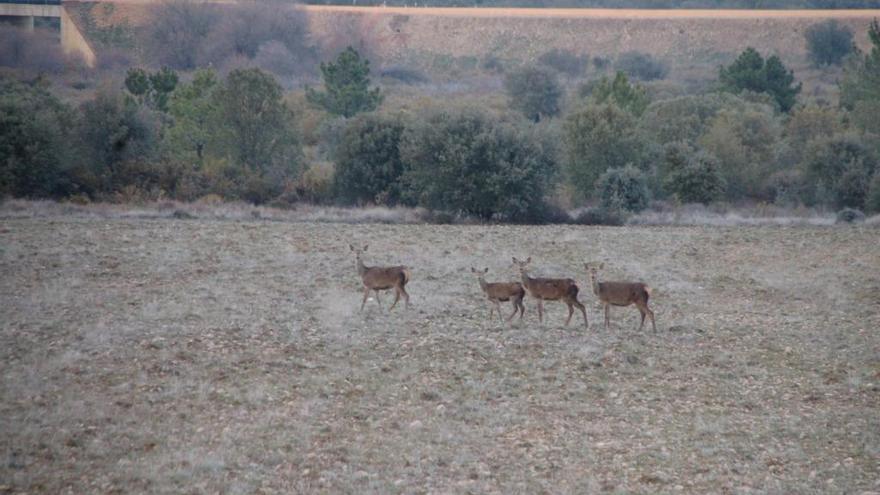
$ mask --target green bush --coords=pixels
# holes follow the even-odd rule
[[[589,55],[579,55],[569,50],[555,48],[545,52],[538,57],[537,62],[572,77],[576,77],[582,75],[590,63],[590,59]]]
[[[399,147],[404,128],[403,122],[399,118],[370,114],[366,114],[350,120],[341,135],[340,141],[336,147],[334,157],[336,168],[334,188],[338,199],[344,203],[361,205],[369,203],[395,205],[401,201],[401,186],[400,179],[405,169],[400,156]]]
[[[644,87],[638,84],[631,84],[626,75],[622,72],[618,72],[613,80],[603,76],[590,90],[590,95],[594,102],[600,104],[608,102],[613,103],[636,116],[641,116],[648,106],[651,100]]]
[[[865,202],[865,210],[873,214],[880,213],[880,171],[875,171],[872,179],[869,185],[867,195]]]
[[[600,207],[586,208],[574,218],[574,223],[580,225],[623,226],[626,222],[627,216],[625,211],[619,209]]]
[[[704,152],[696,152],[683,157],[683,163],[678,163],[667,165],[670,170],[663,180],[664,190],[669,194],[673,195],[680,201],[684,203],[700,203],[707,204],[722,199],[725,189],[725,182],[719,171],[717,161],[710,155]]]
[[[540,67],[525,67],[511,72],[506,76],[504,84],[509,97],[511,107],[519,111],[529,119],[536,122],[540,121],[544,117],[553,117],[560,113],[559,101],[563,94],[562,88],[559,83],[556,75],[553,71]]]
[[[849,208],[845,208],[837,212],[836,219],[836,223],[857,223],[864,222],[865,216],[863,212],[857,209]]]
[[[767,182],[767,196],[770,197],[775,204],[785,206],[794,206],[803,203],[806,189],[802,172],[797,169],[791,169],[778,172],[770,176]]]
[[[480,218],[516,222],[528,221],[541,211],[548,180],[553,176],[554,163],[551,155],[538,139],[528,130],[498,120],[475,109],[434,111],[405,130],[400,147],[400,154],[405,166],[404,181],[407,196],[416,203],[427,208],[450,211]]]
[[[367,112],[377,109],[383,100],[383,95],[378,87],[370,88],[370,62],[366,58],[362,58],[356,49],[350,46],[339,54],[335,62],[321,63],[320,67],[325,88],[322,93],[306,86],[306,94],[309,101],[323,108],[329,113],[346,117],[351,117],[360,112]]]
[[[635,130],[635,119],[633,115],[612,104],[588,104],[568,115],[563,126],[563,141],[566,158],[567,174],[577,193],[584,197],[591,196],[595,189],[596,179],[608,169],[622,167],[630,163],[639,163],[642,159],[644,144],[641,138]]]
[[[772,55],[765,60],[755,49],[748,47],[731,65],[719,68],[719,81],[723,89],[735,93],[741,93],[745,91],[770,94],[783,112],[789,111],[795,104],[797,94],[803,89],[801,84],[794,85],[795,80],[792,71],[786,68],[778,56]]]
[[[668,72],[666,64],[650,55],[645,53],[637,52],[627,52],[620,55],[615,64],[615,69],[623,72],[635,79],[646,81],[661,79],[665,78]]]
[[[814,139],[808,143],[801,166],[803,171],[806,183],[810,186],[806,192],[807,202],[813,204],[831,204],[837,207],[863,208],[868,191],[868,182],[878,168],[878,158],[865,137],[850,133],[845,133]]]
[[[833,19],[814,24],[806,29],[804,34],[809,57],[816,66],[828,65],[840,65],[843,59],[854,50],[853,35],[851,30]]]
[[[620,209],[628,211],[639,212],[647,207],[649,196],[645,177],[642,172],[631,165],[620,168],[613,168],[606,171],[597,181],[597,196],[602,207],[611,210],[616,210]]]

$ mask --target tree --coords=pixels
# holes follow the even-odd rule
[[[568,116],[563,126],[563,137],[568,175],[576,190],[584,197],[591,195],[597,178],[608,169],[623,167],[628,164],[640,162],[644,145],[635,130],[635,120],[632,115],[611,104],[588,104]]]
[[[350,46],[337,56],[336,63],[321,63],[320,67],[325,87],[325,92],[319,92],[307,86],[306,91],[307,99],[332,114],[350,117],[360,112],[371,111],[376,109],[383,99],[380,88],[370,88],[369,67],[369,61],[361,58],[358,52]]]
[[[786,68],[778,56],[774,55],[765,60],[755,49],[749,47],[728,67],[722,66],[719,70],[719,81],[723,89],[735,93],[750,91],[758,93],[767,93],[772,96],[782,111],[787,112],[793,107],[796,101],[796,95],[801,91],[802,83],[794,84],[794,77],[792,71]]]
[[[528,131],[500,121],[476,110],[460,111],[435,111],[405,130],[400,149],[401,156],[405,165],[404,181],[408,189],[407,194],[417,203],[428,208],[455,211],[485,219],[497,219],[509,221],[533,221],[544,210],[544,197],[554,164],[546,149]]]
[[[178,80],[178,76],[176,72],[167,67],[162,67],[160,70],[153,73],[149,73],[140,68],[131,68],[127,71],[124,83],[127,90],[136,97],[139,103],[148,105],[152,108],[162,111],[167,111],[167,106],[169,95],[175,90]]]
[[[615,65],[616,69],[627,74],[632,78],[644,81],[649,81],[664,78],[668,71],[666,65],[661,61],[656,59],[649,54],[637,52],[627,52],[620,55]]]
[[[273,189],[280,189],[282,180],[292,177],[296,173],[301,157],[300,143],[296,132],[292,113],[282,99],[282,89],[272,76],[258,69],[239,69],[231,72],[224,83],[213,93],[223,137],[217,141],[224,144],[227,154],[234,162],[274,182]]]
[[[360,204],[371,203],[393,205],[401,201],[402,194],[401,177],[404,171],[404,166],[400,156],[399,148],[404,128],[403,122],[399,118],[368,114],[356,117],[348,123],[335,150],[335,162],[336,166],[335,187],[339,199],[348,204]]]
[[[555,73],[545,68],[531,66],[519,69],[509,73],[505,79],[505,88],[511,103],[511,107],[521,112],[529,119],[538,123],[542,117],[552,117],[558,115],[560,111],[559,102],[563,92]]]
[[[601,175],[597,182],[597,195],[603,208],[615,210],[620,209],[637,212],[646,208],[648,203],[648,191],[644,174],[631,165],[620,168],[611,168]]]
[[[601,78],[592,90],[591,96],[595,102],[599,104],[609,102],[614,104],[638,117],[642,115],[650,103],[650,98],[647,94],[645,88],[638,84],[630,84],[630,83],[625,73],[618,71],[613,81],[606,77]]]
[[[854,47],[853,42],[853,33],[848,27],[840,25],[837,20],[833,19],[814,24],[806,29],[804,34],[809,57],[816,66],[829,65],[840,65],[845,56],[851,53]]]
[[[871,178],[880,166],[876,153],[865,140],[863,136],[851,133],[843,133],[830,136],[820,137],[808,143],[802,168],[808,185],[807,200],[812,203],[829,203],[836,207],[844,207],[863,208]]]
[[[840,106],[852,111],[855,123],[868,132],[880,133],[880,120],[877,116],[880,112],[880,23],[874,19],[869,28],[868,35],[873,47],[870,53],[861,57],[856,57],[846,66],[840,86]]]
[[[663,168],[665,172],[663,179],[663,187],[665,192],[674,196],[680,201],[686,203],[700,203],[707,204],[722,198],[725,188],[725,182],[720,172],[717,160],[713,156],[703,151],[675,144],[666,147]]]
[[[173,124],[166,133],[174,158],[181,158],[188,161],[192,160],[201,163],[208,152],[216,147],[208,145],[217,137],[216,129],[222,125],[218,116],[218,109],[213,94],[219,84],[214,72],[203,68],[195,73],[192,82],[182,85],[172,94],[169,105],[169,113],[174,117]]]
[[[71,174],[72,154],[69,149],[69,143],[73,137],[70,131],[74,123],[74,112],[38,83],[25,84],[9,79],[0,79],[0,196],[6,195],[30,197],[59,197],[74,191]]]

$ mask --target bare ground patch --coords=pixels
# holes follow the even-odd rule
[[[873,228],[574,227],[363,225],[196,219],[182,220],[47,215],[0,219],[0,485],[8,492],[90,493],[489,492],[745,492],[856,493],[878,491],[880,448],[879,232]],[[564,306],[548,304],[549,321],[538,326],[534,301],[526,300],[526,321],[510,327],[486,321],[488,310],[468,267],[490,266],[490,280],[514,278],[510,256],[533,256],[537,274],[576,277],[592,327],[563,327]],[[638,314],[633,308],[613,310],[613,329],[606,333],[581,264],[604,259],[611,277],[641,279],[652,284],[659,334],[637,332]],[[381,314],[373,300],[361,314],[359,284],[347,242],[370,243],[369,263],[404,263],[412,266],[412,310]]]

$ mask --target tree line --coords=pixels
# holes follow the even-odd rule
[[[798,102],[801,86],[778,56],[766,57],[751,47],[720,71],[711,92],[653,101],[638,79],[649,79],[657,70],[651,60],[632,60],[632,68],[583,84],[568,96],[551,66],[586,63],[555,53],[541,64],[509,71],[504,78],[509,109],[429,105],[414,112],[383,111],[384,90],[371,83],[369,62],[350,46],[332,61],[320,64],[322,88],[306,88],[303,102],[294,102],[272,75],[257,68],[234,69],[224,77],[209,69],[198,69],[184,80],[173,69],[130,68],[121,87],[101,87],[91,98],[74,107],[58,98],[43,78],[26,81],[0,77],[0,195],[126,201],[172,198],[189,201],[207,196],[283,206],[302,201],[356,205],[409,205],[496,221],[539,222],[570,220],[560,206],[592,204],[582,221],[612,222],[657,200],[690,203],[755,201],[880,211],[880,122],[880,28],[875,20],[870,29],[871,53],[849,55],[840,85],[840,105]],[[318,111],[320,123],[308,122]]]

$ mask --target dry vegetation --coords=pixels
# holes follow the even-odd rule
[[[0,493],[289,493],[294,492],[399,493],[682,492],[868,493],[880,491],[880,345],[878,229],[858,227],[629,227],[621,228],[338,224],[282,221],[143,218],[44,211],[41,218],[4,208],[0,222],[0,456]],[[468,267],[489,266],[492,280],[515,277],[510,257],[532,255],[537,275],[576,277],[583,289],[592,327],[563,327],[565,307],[548,304],[549,320],[539,327],[534,302],[527,299],[526,322],[510,327],[487,321],[488,307]],[[581,264],[588,260],[606,260],[607,278],[643,279],[653,286],[659,334],[637,332],[638,314],[631,307],[614,311],[612,332],[605,332]],[[413,266],[412,309],[382,315],[372,301],[360,315],[360,284],[347,242],[370,243],[368,262]]]

